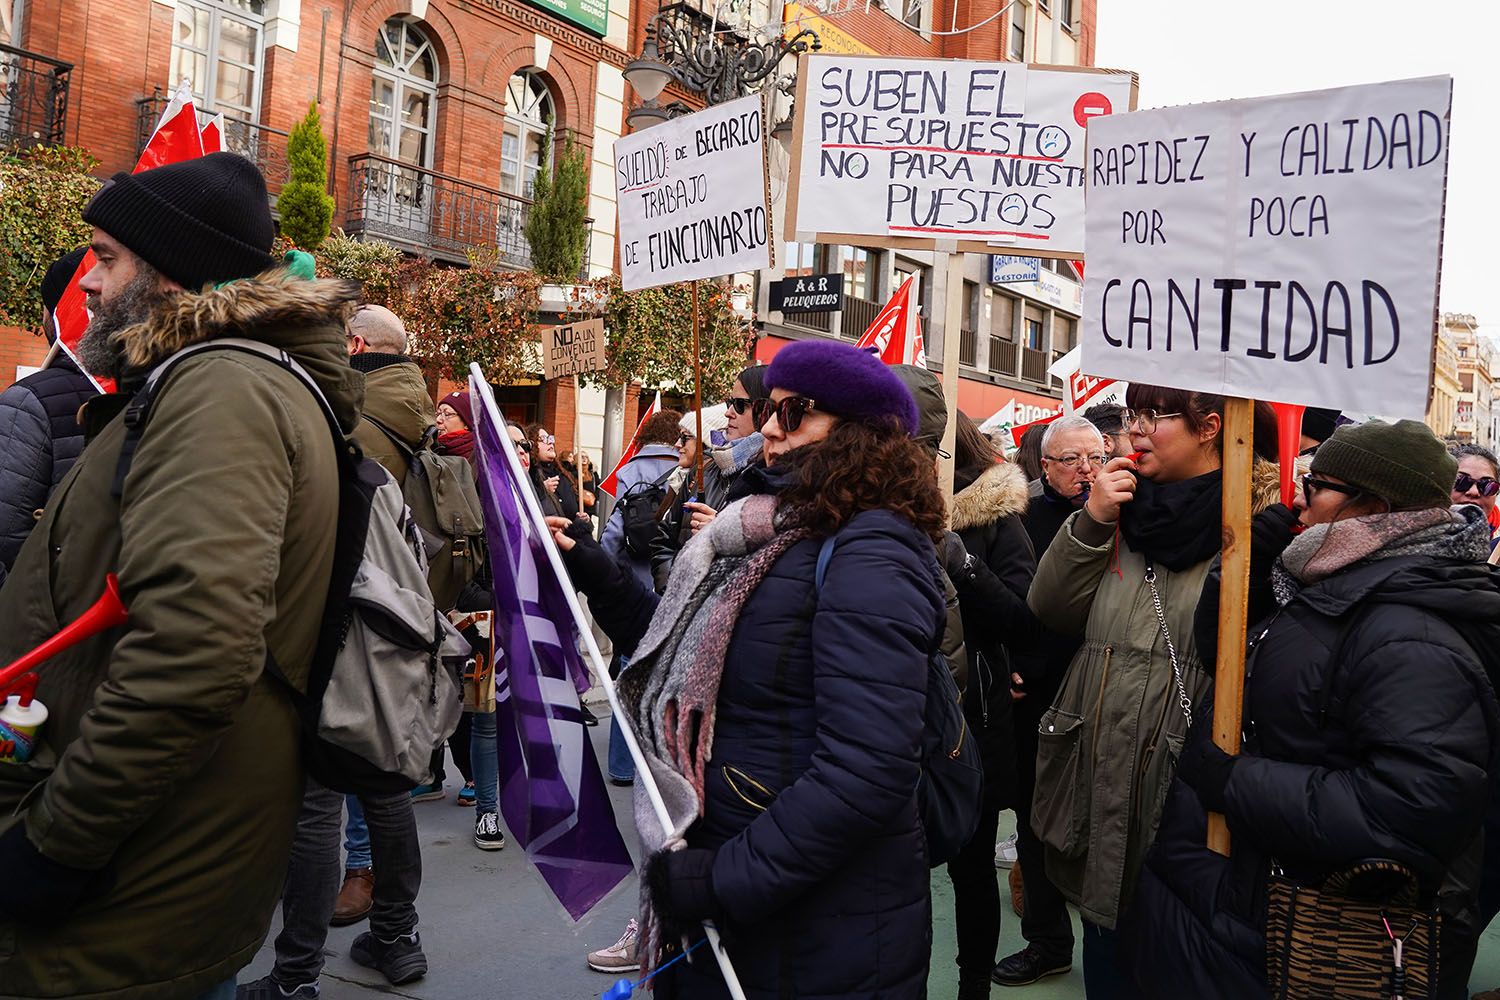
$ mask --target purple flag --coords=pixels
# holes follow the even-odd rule
[[[617,826],[603,778],[582,720],[578,696],[589,688],[589,676],[574,642],[575,622],[567,594],[549,559],[534,497],[518,492],[533,489],[500,443],[506,424],[495,409],[492,396],[471,381],[471,398],[480,460],[479,489],[484,507],[495,607],[497,734],[500,776],[500,807],[510,830],[570,916],[576,921],[634,871],[631,858]]]

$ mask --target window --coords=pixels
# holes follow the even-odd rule
[[[784,272],[786,276],[818,274],[817,257],[817,244],[807,243],[787,242],[785,246],[785,265]]]
[[[1010,59],[1024,62],[1026,58],[1026,23],[1027,9],[1024,4],[1017,2],[1012,7],[1010,11]]]
[[[376,65],[373,74],[369,129],[370,152],[424,167],[430,167],[432,162],[432,140],[437,92],[437,60],[430,43],[420,30],[405,20],[394,18],[385,23],[376,40]]]
[[[259,88],[263,54],[264,0],[179,0],[175,9],[170,65],[170,90],[185,78],[190,82],[195,102],[201,111],[218,112],[247,121],[257,121]]]
[[[875,283],[878,254],[864,248],[845,246],[833,246],[828,248],[828,270],[844,274],[844,295],[872,301],[876,296]]]
[[[902,21],[910,27],[921,32],[927,28],[926,13],[929,7],[930,0],[900,0],[902,7]]]
[[[1053,350],[1054,354],[1060,355],[1073,349],[1077,344],[1077,320],[1058,313],[1053,313]]]
[[[1016,299],[1008,295],[996,292],[992,297],[988,365],[990,372],[1012,375],[1016,374],[1016,352],[1014,324]]]
[[[963,295],[959,352],[959,364],[971,367],[975,365],[977,353],[977,318],[980,309],[979,300],[980,291],[977,283],[965,280],[963,284]]]
[[[545,157],[545,146],[555,118],[553,99],[545,82],[535,71],[523,70],[510,77],[506,95],[506,115],[501,154],[501,189],[507,192],[529,198],[533,190],[536,176]]]
[[[1072,0],[1052,0],[1056,5],[1056,13],[1060,21],[1061,26],[1066,29],[1071,31],[1073,23],[1072,11],[1073,9],[1073,4]]]
[[[1039,309],[1029,305],[1025,307],[1023,326],[1023,344],[1026,348],[1039,351],[1044,349],[1044,313]]]

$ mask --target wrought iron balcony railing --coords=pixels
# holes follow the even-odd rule
[[[255,163],[264,175],[269,192],[275,196],[289,179],[289,166],[287,158],[287,132],[246,120],[225,115],[223,140],[225,150],[240,154]],[[138,99],[138,151],[144,148],[169,100],[158,90],[154,96]],[[214,115],[199,111],[199,127],[208,122]]]
[[[71,64],[8,45],[0,44],[0,148],[62,144],[65,140],[65,133]]]
[[[501,262],[524,270],[532,266],[532,251],[523,231],[533,203],[528,199],[389,158],[369,153],[351,156],[344,228],[351,235],[370,235],[414,251],[457,263],[467,262],[469,250],[497,251]],[[587,277],[590,244],[586,244],[580,279]],[[585,219],[585,225],[592,239],[592,219]]]

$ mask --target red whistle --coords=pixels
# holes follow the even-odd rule
[[[96,602],[74,621],[41,644],[0,670],[0,696],[10,691],[23,676],[43,661],[111,627],[122,624],[127,620],[127,611],[120,596],[117,577],[112,573],[107,575],[104,592]]]
[[[1138,462],[1141,457],[1146,453],[1143,451],[1137,451],[1127,456],[1132,462]]]

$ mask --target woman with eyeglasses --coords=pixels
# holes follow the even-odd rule
[[[703,495],[694,498],[695,478],[686,478],[673,493],[673,501],[663,519],[653,546],[652,567],[658,590],[663,590],[677,554],[687,539],[707,526],[729,501],[743,472],[762,460],[763,439],[759,431],[767,412],[764,365],[755,365],[740,371],[723,406],[704,406],[704,434],[709,435],[711,429],[722,432],[722,440],[716,442],[712,436],[704,456]],[[690,438],[697,428],[695,418],[690,413],[682,425]],[[697,463],[696,450],[692,462]]]
[[[1125,421],[1135,455],[1113,458],[1096,475],[1083,509],[1070,516],[1041,558],[1027,601],[1041,622],[1055,634],[1081,639],[1054,702],[1040,720],[1032,825],[1046,849],[1046,872],[1059,890],[1079,907],[1084,929],[1083,963],[1086,991],[1091,998],[1137,996],[1117,964],[1117,926],[1129,904],[1189,722],[1189,715],[1209,677],[1198,657],[1192,626],[1204,580],[1221,545],[1223,397],[1135,383],[1128,388]],[[1258,441],[1275,452],[1275,423],[1266,406]]]
[[[1500,536],[1500,511],[1497,507],[1497,497],[1500,493],[1500,462],[1491,450],[1476,444],[1464,444],[1452,449],[1451,453],[1458,463],[1458,471],[1452,493],[1453,504],[1472,504],[1478,506],[1484,513],[1491,530],[1492,547]]]
[[[578,495],[572,482],[565,474],[558,461],[555,438],[542,424],[534,422],[526,425],[525,429],[531,460],[530,474],[544,513],[557,515],[572,519],[579,515]]]
[[[942,537],[945,511],[929,457],[914,440],[919,416],[911,393],[879,359],[848,344],[801,340],[781,349],[765,376],[772,404],[764,429],[767,465],[747,472],[749,496],[725,509],[685,547],[664,597],[645,590],[592,542],[551,521],[559,547],[617,648],[634,657],[619,682],[641,739],[670,797],[683,796],[684,849],[658,850],[662,838],[647,825],[641,968],[658,968],[659,948],[702,939],[701,919],[714,918],[748,996],[917,1000],[925,995],[931,931],[928,863],[916,798],[928,659],[942,635],[946,610],[934,542]],[[714,960],[703,951],[663,972],[656,985],[665,997],[715,998],[727,995]],[[829,537],[835,538],[819,587],[817,565]]]
[[[1486,565],[1489,530],[1477,506],[1449,506],[1458,465],[1423,423],[1406,420],[1339,427],[1318,449],[1302,482],[1299,534],[1285,534],[1265,574],[1252,573],[1252,585],[1270,591],[1272,612],[1250,626],[1240,755],[1231,757],[1212,744],[1212,697],[1202,699],[1137,896],[1131,927],[1130,963],[1152,996],[1265,996],[1268,954],[1264,931],[1268,875],[1275,864],[1297,885],[1314,886],[1368,858],[1394,861],[1415,875],[1422,906],[1434,903],[1443,915],[1437,996],[1462,998],[1482,921],[1475,915],[1482,833],[1500,746],[1500,714],[1491,680],[1500,670],[1500,571]],[[1204,847],[1208,811],[1227,816],[1233,856],[1227,860]],[[1391,955],[1385,933],[1350,927],[1383,963]]]

